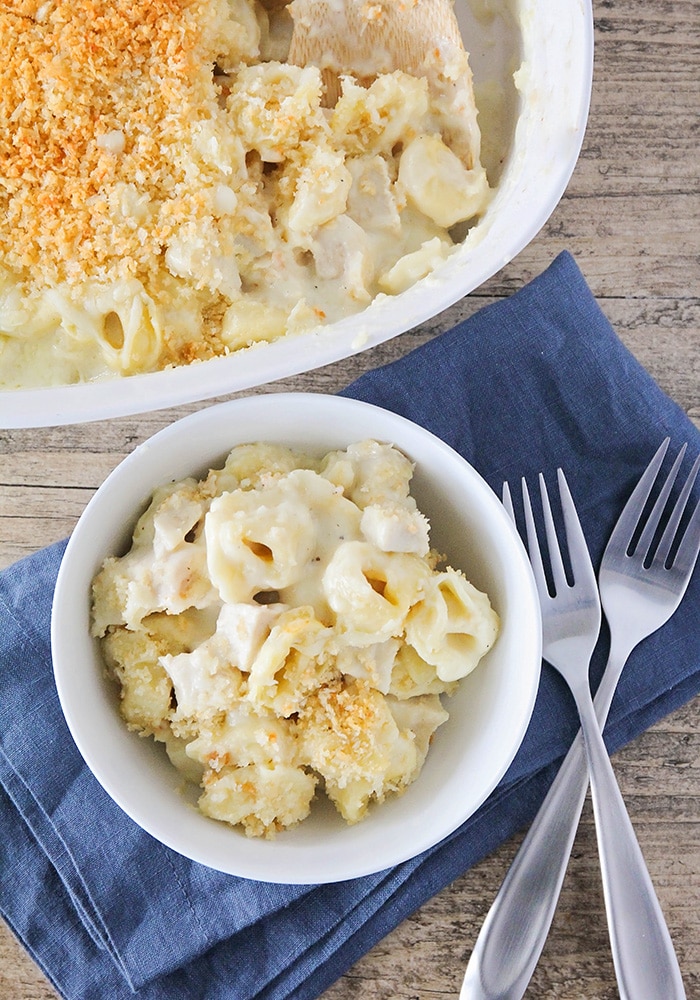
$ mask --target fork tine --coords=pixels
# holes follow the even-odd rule
[[[526,480],[522,478],[522,491],[525,519],[527,544],[529,557],[541,604],[543,604],[550,597],[541,554],[529,493]]]
[[[608,542],[608,548],[616,548],[620,546],[624,551],[628,549],[639,520],[639,513],[643,508],[650,494],[671,439],[667,437],[661,444],[633,491],[629,497]]]
[[[508,482],[507,481],[503,483],[502,492],[502,503],[511,520],[515,525],[516,521],[511,493]]]
[[[579,583],[587,582],[592,589],[597,592],[597,583],[588,548],[575,505],[563,470],[559,467],[557,474],[561,504],[564,520],[574,583]]]
[[[673,570],[680,573],[688,580],[690,576],[700,553],[700,500],[698,500],[690,520],[687,526],[673,562]],[[696,464],[700,464],[700,460]]]
[[[684,513],[700,467],[700,455],[698,455],[684,484],[671,514],[656,551],[654,558],[656,562],[662,565],[666,563],[670,549],[674,541],[679,524]],[[686,533],[692,526],[694,515],[692,515]],[[674,558],[674,566],[676,561]]]
[[[540,472],[539,482],[544,518],[546,536],[549,553],[551,569],[555,593],[559,593],[568,586],[560,547],[555,528],[551,505],[544,477]]]
[[[687,445],[685,443],[681,448],[664,483],[649,515],[634,551],[643,561],[647,558],[656,532],[667,503],[671,490],[677,477],[680,466],[684,457]]]

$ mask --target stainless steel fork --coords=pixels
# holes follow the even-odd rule
[[[524,993],[540,955],[555,910],[585,796],[588,777],[583,747],[580,736],[574,743],[520,849],[486,919],[469,962],[460,996],[464,1000],[519,1000]],[[653,560],[649,563],[649,542],[658,529],[686,448],[681,450],[646,521],[643,515],[670,442],[664,440],[628,501],[606,549],[600,575],[603,603],[611,630],[611,647],[608,663],[595,699],[598,720],[604,723],[622,668],[633,648],[670,618],[683,597],[700,549],[700,503],[686,519],[689,523],[682,537],[678,526],[693,507],[689,503],[700,460],[696,461],[674,507]],[[663,988],[655,987],[653,978],[648,991],[634,995],[680,997],[684,995],[675,959],[671,952],[671,975],[661,969]],[[632,553],[631,542],[638,525],[647,525]],[[642,605],[642,613],[628,612],[629,598]],[[504,489],[504,502],[513,516],[509,491]],[[668,565],[668,552],[678,546],[672,565]],[[622,984],[620,988],[628,991],[636,987]],[[666,988],[667,981],[677,985]]]

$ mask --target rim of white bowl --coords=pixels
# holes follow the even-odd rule
[[[381,407],[345,397],[308,393],[289,393],[245,397],[211,406],[176,421],[139,446],[117,466],[89,502],[70,539],[57,578],[51,626],[55,681],[63,713],[75,744],[98,782],[127,815],[158,841],[194,861],[223,872],[260,881],[299,884],[327,883],[372,874],[415,857],[448,836],[482,804],[509,768],[529,724],[539,684],[541,648],[539,604],[527,554],[504,508],[478,472],[438,437],[418,425]],[[196,472],[195,464],[206,468],[242,440],[235,432],[237,411],[246,408],[249,417],[263,417],[272,406],[279,407],[291,427],[296,414],[304,410],[307,419],[319,427],[317,443],[310,450],[327,448],[319,439],[333,440],[333,431],[327,431],[329,401],[338,414],[351,416],[360,425],[353,441],[369,435],[394,442],[405,451],[407,437],[416,438],[419,452],[428,450],[442,460],[457,464],[472,485],[479,503],[486,504],[498,527],[499,554],[508,551],[509,571],[517,581],[527,626],[518,636],[517,650],[529,667],[519,679],[517,719],[509,734],[512,744],[467,812],[456,795],[449,797],[446,814],[403,824],[398,829],[409,831],[405,842],[389,837],[375,843],[369,820],[345,829],[361,833],[340,834],[321,849],[295,837],[296,830],[281,835],[275,841],[235,840],[240,849],[232,850],[233,829],[207,818],[207,843],[214,839],[216,850],[201,844],[196,831],[170,822],[152,803],[139,800],[119,761],[97,735],[85,711],[86,677],[70,669],[76,655],[77,636],[83,635],[96,669],[86,683],[100,688],[106,684],[95,642],[89,639],[89,585],[104,556],[116,551],[156,484]],[[183,430],[202,435],[202,457],[184,457],[178,445]],[[115,709],[112,719],[119,743],[124,741],[127,729]],[[257,440],[290,440],[283,428],[272,438],[262,433]],[[74,552],[88,545],[89,558],[74,558]],[[382,434],[363,432],[363,428],[375,427],[379,416]],[[153,743],[128,734],[134,746]],[[108,525],[120,520],[122,507],[126,515],[116,529]],[[180,468],[173,470],[174,455],[179,457]],[[137,486],[143,470],[147,482]],[[159,795],[157,783],[146,777],[148,781]],[[353,850],[348,850],[348,837],[353,838]],[[120,480],[131,479],[125,490]],[[177,775],[168,763],[169,775]],[[392,808],[388,801],[380,809]]]
[[[65,386],[0,391],[0,428],[67,425],[153,411],[239,392],[322,367],[369,349],[427,321],[476,289],[511,261],[539,232],[560,200],[573,173],[583,141],[590,102],[593,67],[593,23],[592,0],[571,0],[566,9],[559,0],[536,0],[537,15],[543,24],[568,25],[568,37],[578,43],[569,56],[565,104],[567,121],[553,122],[547,134],[547,162],[543,168],[550,176],[549,185],[534,185],[534,192],[515,191],[517,213],[510,213],[501,238],[488,239],[499,227],[487,212],[484,221],[475,228],[473,242],[467,241],[434,272],[398,296],[377,298],[365,311],[331,325],[193,365],[151,373]],[[545,120],[546,108],[530,115],[532,122]],[[509,219],[518,213],[520,227],[516,235]],[[533,0],[523,0],[525,14],[532,15]],[[462,275],[471,268],[470,278],[465,281]],[[462,277],[458,284],[452,280],[457,273]],[[557,39],[550,44],[558,52]],[[397,314],[403,318],[397,329]]]

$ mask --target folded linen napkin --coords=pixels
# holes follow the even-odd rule
[[[507,776],[477,814],[440,845],[392,870],[331,886],[285,886],[257,883],[218,873],[191,862],[156,843],[113,804],[84,765],[64,724],[52,679],[48,630],[52,593],[64,543],[45,549],[0,574],[0,911],[61,995],[72,1000],[119,1000],[133,995],[150,1000],[311,1000],[402,919],[532,818],[577,728],[574,707],[557,675],[545,665],[532,724]],[[537,279],[509,299],[491,306],[403,359],[361,377],[344,392],[396,411],[428,427],[464,455],[499,493],[502,481],[563,465],[575,498],[595,563],[599,560],[609,533],[628,494],[663,437],[700,449],[700,434],[624,348],[599,309],[573,259],[565,252]],[[696,614],[700,590],[700,572],[696,572],[688,595],[669,625],[638,647],[625,670],[605,734],[612,751],[700,691],[700,629]],[[605,660],[604,638],[592,668],[597,681]]]

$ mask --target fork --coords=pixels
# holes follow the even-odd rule
[[[555,910],[588,785],[584,750],[580,735],[573,744],[494,901],[475,946],[465,974],[460,1000],[517,1000],[522,997],[540,955]],[[648,565],[649,541],[657,531],[686,449],[681,450],[645,523],[642,517],[668,447],[668,438],[660,446],[627,503],[605,551],[600,577],[603,604],[611,631],[610,657],[595,699],[599,722],[604,723],[622,668],[635,646],[670,618],[683,597],[700,549],[700,504],[696,505],[670,568],[667,564],[669,551],[680,539],[679,525],[689,506],[688,502],[700,463],[700,456],[686,480],[669,519],[652,562]],[[663,986],[658,988],[651,979],[648,993],[640,992],[634,996],[684,996],[673,950],[663,962]],[[633,552],[630,545],[637,526],[647,525]],[[630,598],[644,607],[643,614],[629,615]],[[504,502],[514,520],[510,492],[505,484]],[[666,928],[660,937],[669,945]],[[630,973],[619,974],[624,983]]]

